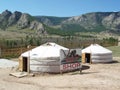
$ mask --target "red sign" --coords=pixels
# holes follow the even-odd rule
[[[73,70],[81,68],[81,64],[79,63],[71,63],[69,64],[63,64],[60,66],[60,70],[66,71]]]

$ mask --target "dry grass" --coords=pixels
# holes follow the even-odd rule
[[[13,40],[24,37],[26,36],[26,34],[17,32],[4,31],[0,31],[0,39],[15,39]]]
[[[113,58],[116,60],[114,60],[115,62],[114,63],[104,64],[86,64],[86,66],[90,66],[90,69],[84,70],[83,70],[82,74],[79,74],[79,71],[67,73],[62,74],[64,75],[56,74],[47,74],[37,75],[34,77],[30,77],[18,78],[11,76],[9,76],[10,70],[11,69],[0,69],[0,90],[19,90],[120,90],[120,66],[120,58],[116,57],[118,58]]]

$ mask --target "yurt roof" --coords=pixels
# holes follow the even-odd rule
[[[81,51],[83,52],[81,53],[87,53],[98,54],[111,53],[113,52],[97,44],[92,44]]]
[[[66,50],[68,50],[68,48],[66,48],[57,44],[52,42],[47,42],[49,43],[46,43],[42,45],[28,51],[20,55],[24,57],[29,57],[29,55],[31,59],[34,58],[44,58],[55,57],[59,57],[60,55],[60,51],[61,49]]]

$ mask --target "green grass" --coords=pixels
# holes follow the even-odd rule
[[[15,24],[14,26],[12,26],[6,29],[6,31],[2,31],[1,29],[0,34],[0,38],[8,39],[12,39],[15,40],[13,39],[25,38],[27,34],[28,35],[34,35],[35,34],[35,30],[32,30],[28,28],[22,29],[21,30],[17,28],[16,28]]]
[[[113,52],[113,57],[120,57],[120,46],[112,46],[110,47],[106,47]]]
[[[5,31],[0,31],[0,39],[13,39],[13,40],[25,37],[26,35],[27,34],[15,32]]]
[[[22,29],[20,29],[16,28],[15,24],[14,26],[12,26],[8,28],[7,27],[7,31],[15,32],[20,33],[30,33],[30,34],[35,32],[35,30],[32,30],[28,28]]]

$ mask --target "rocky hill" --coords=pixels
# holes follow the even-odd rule
[[[6,31],[7,31],[9,27],[15,27],[13,28],[17,30],[15,31],[25,29],[34,30],[36,31],[34,32],[40,32],[42,35],[42,33],[46,33],[44,29],[44,28],[43,24],[39,22],[32,16],[26,13],[23,13],[16,11],[13,13],[9,12],[11,11],[5,10],[4,13],[3,11],[1,15],[0,13],[0,29]]]
[[[105,30],[116,32],[116,33],[120,33],[120,12],[96,12],[94,13],[90,13],[84,14],[80,16],[78,16],[72,17],[68,19],[61,23],[64,25],[65,24],[69,25],[68,24],[70,25],[71,24],[79,25],[79,27],[81,27],[89,31],[90,31],[90,30],[95,32],[100,31],[107,31]]]
[[[0,14],[0,31],[19,31],[24,32],[26,31],[27,33],[32,32],[36,33],[40,35],[41,34],[58,34],[62,32],[62,33],[66,33],[72,32],[70,33],[83,32],[96,32],[96,33],[100,32],[104,32],[118,34],[120,35],[120,12],[96,12],[84,14],[79,16],[69,17],[60,17],[42,16],[32,16],[26,13],[22,13],[18,11],[16,11],[13,13],[7,10],[6,10]]]
[[[89,13],[78,16],[70,17],[62,18],[54,17],[40,16],[42,17],[38,16],[40,17],[34,17],[36,18],[41,22],[49,26],[54,26],[58,25],[61,27],[57,27],[60,29],[65,31],[65,30],[69,31],[86,32],[92,32],[90,31],[97,32],[109,32],[113,33],[120,34],[120,12],[92,12],[94,13]]]

